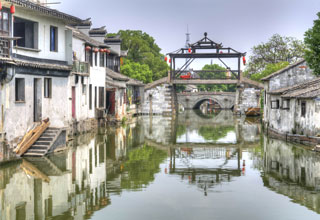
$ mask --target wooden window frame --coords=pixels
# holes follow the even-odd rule
[[[50,26],[50,51],[53,52],[58,52],[58,27],[52,26]],[[52,39],[52,31],[55,30],[54,35],[54,39]]]
[[[305,117],[306,115],[306,111],[307,105],[306,101],[301,101],[301,117]]]
[[[276,100],[272,100],[271,103],[271,109],[279,109],[279,100],[278,99]],[[276,105],[274,108],[273,103],[276,103]]]
[[[18,102],[23,103],[25,102],[25,78],[15,78],[15,102],[20,103]],[[20,83],[23,83],[23,88],[20,88],[22,84]],[[21,97],[20,99],[20,95],[21,93]]]
[[[92,110],[92,84],[89,84],[89,110]]]
[[[44,78],[44,98],[52,98],[52,78]]]
[[[283,99],[282,102],[281,109],[285,110],[289,110],[290,108],[290,99]],[[284,107],[284,103],[286,103],[287,101],[287,107]]]

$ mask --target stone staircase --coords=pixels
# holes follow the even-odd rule
[[[59,128],[54,128],[50,127],[46,129],[46,130],[40,137],[26,152],[23,156],[29,157],[27,156],[34,157],[38,157],[46,155],[59,136],[61,132],[61,129]]]

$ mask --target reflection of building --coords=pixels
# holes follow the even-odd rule
[[[241,154],[239,148],[178,148],[176,149],[170,149],[170,175],[176,175],[181,176],[181,179],[187,181],[191,184],[196,185],[199,189],[203,190],[205,195],[213,188],[218,184],[225,182],[230,182],[233,177],[241,176],[240,159]]]
[[[106,171],[105,167],[106,153],[106,146],[99,136],[95,138],[87,134],[86,137],[79,137],[76,141],[78,146],[77,149],[54,155],[48,158],[44,157],[40,158],[32,158],[18,162],[14,165],[0,170],[0,181],[1,185],[0,192],[0,211],[1,215],[0,219],[43,219],[56,216],[61,216],[65,218],[73,216],[76,219],[82,219],[86,216],[89,217],[93,212],[102,208],[109,204],[109,200],[106,194]]]
[[[318,192],[320,188],[320,156],[316,153],[299,146],[297,146],[278,140],[264,138],[264,171],[263,180],[265,185],[278,193],[288,196],[296,202],[305,206],[319,213],[320,213],[320,193]]]

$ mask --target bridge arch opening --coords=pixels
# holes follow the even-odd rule
[[[198,101],[197,101],[193,107],[193,109],[200,109],[200,110],[205,108],[208,109],[220,109],[218,110],[222,109],[222,108],[221,104],[216,101],[216,100],[208,98],[204,98],[206,99],[202,99]]]

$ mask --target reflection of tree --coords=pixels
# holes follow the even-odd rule
[[[178,138],[185,134],[186,132],[186,126],[184,125],[177,125],[177,130],[176,134]]]
[[[162,161],[167,157],[167,153],[164,151],[145,145],[142,147],[129,152],[128,159],[125,163],[123,169],[123,173],[121,181],[121,188],[126,189],[140,189],[144,187],[154,180],[154,174],[158,173],[160,170],[159,166]]]
[[[233,126],[217,127],[205,126],[201,126],[199,130],[199,134],[206,140],[208,140],[217,141],[217,140],[226,136],[228,132],[235,130]]]

